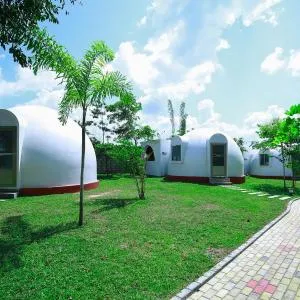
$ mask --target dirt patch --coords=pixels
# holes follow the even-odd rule
[[[205,254],[214,260],[214,262],[218,262],[220,261],[232,251],[232,249],[226,248],[213,248],[211,247],[206,250]]]
[[[208,203],[203,205],[202,204],[201,209],[208,210],[219,210],[220,208],[220,206],[215,204]]]
[[[88,198],[89,199],[97,199],[109,196],[113,196],[117,194],[117,193],[121,191],[119,190],[114,190],[110,191],[96,194],[89,195]]]

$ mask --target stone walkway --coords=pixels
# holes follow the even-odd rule
[[[290,213],[281,220],[222,270],[218,274],[205,284],[198,291],[191,295],[189,299],[235,299],[239,300],[244,299],[300,299],[300,199],[292,204]]]

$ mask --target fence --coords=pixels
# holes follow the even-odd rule
[[[106,155],[102,153],[101,154],[97,154],[96,159],[97,157],[97,173],[100,174],[106,174],[123,173],[124,171],[124,169],[115,161]]]

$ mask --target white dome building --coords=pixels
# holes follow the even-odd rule
[[[63,193],[79,192],[80,184],[81,142],[81,127],[72,120],[68,120],[67,124],[63,126],[59,121],[57,111],[45,107],[31,105],[15,107],[8,110],[0,109],[0,191],[16,191],[22,195],[39,195]],[[98,186],[97,176],[96,159],[95,153],[90,140],[86,136],[86,151],[84,181],[85,185],[85,189],[92,189]]]
[[[145,153],[149,156],[148,159],[146,166],[146,174],[150,176],[163,176],[167,175],[169,158],[170,158],[170,139],[162,139],[158,140],[148,141],[147,143],[143,143],[143,146],[145,150]]]
[[[167,178],[170,180],[174,180],[209,183],[212,178],[229,178],[232,183],[241,183],[245,181],[244,172],[244,160],[240,149],[233,139],[227,135],[222,133],[216,132],[208,128],[204,128],[192,131],[180,137],[178,136],[172,138],[171,143],[171,155],[168,166],[168,174]]]
[[[154,154],[147,163],[146,170],[147,175],[158,176],[166,176],[168,180],[209,183],[215,181],[230,181],[233,183],[241,183],[245,181],[244,170],[244,159],[238,146],[233,139],[225,134],[216,132],[208,128],[202,128],[188,133],[183,136],[176,136],[166,140],[162,140],[152,141],[144,144],[145,151]]]
[[[262,178],[279,179],[283,178],[285,171],[285,175],[288,179],[292,177],[292,170],[288,168],[284,169],[281,161],[281,156],[279,151],[275,150],[260,151],[258,150],[253,150],[250,152],[249,167],[249,175],[255,177]]]

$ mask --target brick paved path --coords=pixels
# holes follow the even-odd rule
[[[199,291],[191,295],[189,299],[238,299],[300,299],[300,201],[295,201],[292,205],[290,213],[275,225],[213,278],[200,288]]]

